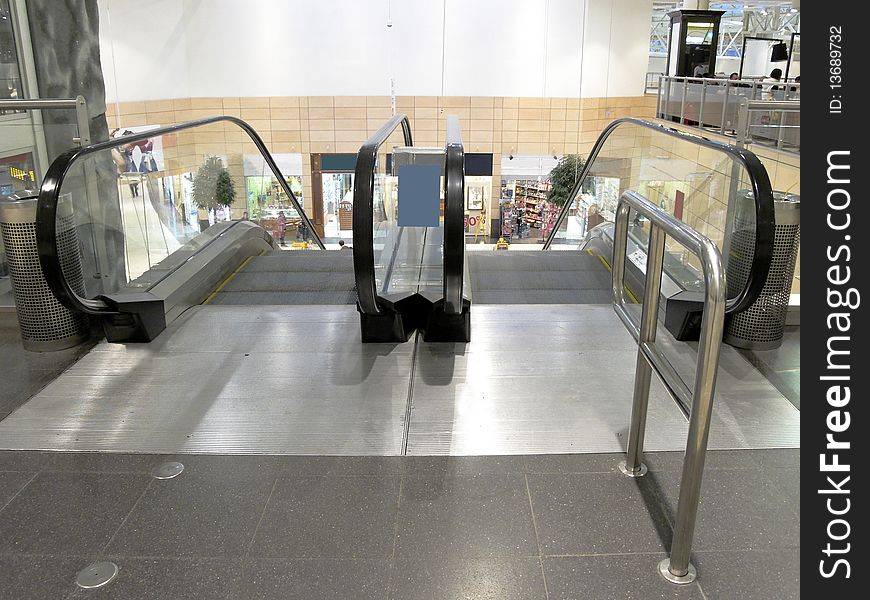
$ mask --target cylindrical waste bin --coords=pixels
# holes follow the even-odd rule
[[[23,345],[26,350],[41,352],[65,349],[84,342],[89,336],[87,315],[69,310],[58,302],[46,283],[38,257],[36,242],[36,196],[17,199],[9,198],[0,201],[0,226],[13,292]],[[64,273],[73,290],[84,296],[84,283],[74,217],[71,202],[60,202],[58,206],[57,227],[57,247]]]
[[[725,325],[724,341],[733,346],[746,349],[763,350],[778,348],[782,341],[800,241],[800,196],[774,191],[775,232],[773,253],[769,272],[761,294],[752,306],[744,312],[730,316]],[[755,212],[753,195],[749,193],[743,196],[736,211],[726,274],[730,297],[746,283],[755,246]]]

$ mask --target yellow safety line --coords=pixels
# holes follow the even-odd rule
[[[603,256],[595,254],[590,250],[587,250],[587,254],[596,256],[602,263],[606,267],[609,272],[612,272],[612,268],[610,264],[606,260]],[[628,287],[624,285],[624,289],[632,301],[636,304],[641,304],[638,300],[634,295],[629,289]]]
[[[206,299],[202,304],[207,305],[220,290],[251,260],[252,256],[249,256],[241,263],[239,267],[228,276]],[[263,252],[258,255],[262,256]]]

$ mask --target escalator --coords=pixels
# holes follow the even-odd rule
[[[315,305],[358,305],[363,341],[405,341],[418,329],[430,339],[468,340],[470,302],[463,298],[462,196],[463,192],[462,146],[457,119],[449,120],[450,140],[445,149],[415,149],[408,120],[402,114],[389,120],[359,151],[356,173],[353,250],[328,250],[263,141],[248,124],[234,117],[221,116],[170,126],[71,150],[53,161],[40,190],[37,212],[37,243],[41,266],[51,290],[66,307],[98,319],[109,342],[149,342],[189,308],[202,304],[248,306]],[[443,197],[440,219],[426,228],[398,226],[399,203],[410,211],[419,200],[410,190],[398,198],[396,169],[387,170],[386,144],[400,125],[403,134],[401,149],[390,145],[393,162],[427,156],[440,170],[443,188],[433,192]],[[238,194],[239,182],[231,180],[233,170],[238,178],[254,172],[259,180],[270,178],[279,185],[272,199],[258,198],[253,220],[219,221],[202,232],[185,222],[184,212],[196,214]],[[159,157],[142,158],[140,164],[160,166],[160,170],[130,168],[129,150],[143,140],[160,149]],[[307,238],[308,249],[282,250],[272,236],[294,222],[300,239]],[[179,195],[166,194],[169,172],[191,182],[182,210]],[[203,166],[217,164],[223,172],[223,189],[216,174]],[[445,242],[452,242],[454,250],[445,250]],[[279,223],[268,215],[281,214]],[[79,252],[60,251],[71,246]],[[63,244],[72,235],[76,242]]]
[[[457,119],[448,119],[446,146],[438,149],[414,147],[408,120],[399,114],[366,141],[357,158],[354,197],[353,250],[335,250],[312,234],[312,250],[279,250],[273,239],[274,224],[254,213],[251,221],[220,222],[189,238],[173,237],[181,229],[149,208],[152,181],[145,198],[132,199],[127,188],[132,175],[119,175],[110,155],[117,141],[71,152],[53,165],[39,196],[38,244],[42,266],[54,293],[71,308],[92,314],[111,342],[152,342],[147,344],[99,344],[72,368],[0,424],[4,449],[177,453],[348,455],[519,454],[623,451],[639,353],[635,328],[621,326],[642,316],[642,304],[612,306],[612,248],[591,253],[593,236],[575,237],[576,210],[556,240],[565,250],[497,252],[465,249],[463,147]],[[671,139],[695,149],[698,157],[691,167],[693,188],[728,199],[731,163],[701,155],[712,149],[731,161],[728,153],[639,124],[613,128],[591,161],[586,174],[624,176],[624,187],[648,215],[662,217],[661,198],[638,199],[669,166],[658,161],[669,153],[687,155],[686,149],[667,145]],[[794,407],[731,348],[723,347],[712,448],[793,446],[800,430]],[[231,147],[261,157],[264,175],[284,180],[274,160],[241,121],[223,117],[148,132],[162,138],[166,171],[195,172],[205,157]],[[687,384],[651,387],[647,450],[684,450],[686,393],[697,371],[697,347],[661,334],[656,342],[670,371]],[[406,165],[435,168],[435,184],[432,220],[408,223],[404,210],[418,200],[401,175]],[[764,258],[771,227],[765,203],[771,201],[767,175],[750,172],[735,182],[737,190],[756,190],[755,252]],[[635,299],[644,283],[641,255],[649,224],[622,211],[619,222],[631,231],[624,277]],[[666,277],[689,279],[695,267],[668,241]],[[308,219],[288,185],[283,210],[290,219]],[[728,290],[730,309],[753,300],[754,286]],[[660,312],[667,312],[677,292],[663,282]],[[58,239],[76,238],[77,255],[59,253]],[[223,163],[240,173],[240,162],[226,152]],[[747,280],[763,279],[765,264]],[[715,243],[727,246],[731,236],[723,233]],[[599,188],[596,199],[606,200],[606,189]],[[720,268],[715,288],[723,288]]]
[[[362,342],[403,342],[419,331],[424,341],[468,342],[471,334],[471,296],[479,304],[608,304],[612,297],[613,224],[607,218],[616,192],[637,191],[714,241],[728,261],[748,265],[729,278],[728,312],[739,312],[750,305],[763,286],[772,249],[772,193],[766,171],[753,153],[637,119],[618,119],[601,133],[542,251],[464,252],[464,154],[458,118],[447,117],[445,148],[414,147],[408,118],[400,114],[390,119],[361,146],[357,159],[354,190],[353,250],[327,250],[263,141],[249,125],[233,117],[216,117],[162,128],[73,150],[54,161],[39,192],[37,236],[41,265],[53,292],[67,307],[90,314],[100,320],[109,342],[150,341],[185,310],[200,304],[252,306],[357,304]],[[118,173],[116,154],[142,139],[160,140],[164,170],[191,173],[216,153],[231,168],[251,164],[279,182],[289,216],[309,235],[313,250],[283,251],[274,242],[268,220],[221,222],[196,235],[178,236],[177,216],[155,197],[157,173]],[[701,272],[679,245],[667,245],[662,292],[666,326],[678,341],[696,337],[703,307]],[[419,190],[400,184],[402,167],[436,169],[434,221],[405,224],[400,216],[424,204]],[[629,230],[626,284],[631,299],[642,298],[648,225],[634,217]],[[737,234],[755,239],[751,256],[736,255],[729,241]],[[58,236],[77,235],[80,256],[60,256]],[[739,196],[755,202],[755,214],[736,218],[734,204]],[[593,202],[606,223],[589,228],[582,209]],[[143,180],[141,199],[125,195],[131,177]],[[197,189],[199,171],[191,193],[208,201],[218,188]],[[58,210],[59,205],[71,205],[74,223],[68,223],[70,210]]]
[[[769,176],[757,157],[748,151],[635,118],[622,118],[611,123],[598,138],[541,251],[512,251],[469,253],[469,280],[476,304],[609,304],[613,296],[610,268],[613,261],[614,215],[618,195],[628,190],[638,192],[716,243],[728,263],[728,313],[737,313],[749,307],[760,292],[766,279],[773,248],[773,198]],[[666,327],[677,340],[697,339],[704,300],[701,267],[678,243],[667,242],[661,295]],[[626,286],[630,298],[637,302],[643,295],[649,224],[632,213],[627,249]],[[593,227],[589,215],[592,209],[606,221]],[[745,199],[750,200],[750,210],[737,210]],[[737,237],[750,240],[749,244],[730,244]]]
[[[463,286],[465,266],[464,228],[464,152],[458,118],[448,115],[446,126],[446,145],[444,151],[414,150],[409,120],[402,114],[391,119],[361,147],[357,161],[354,197],[354,266],[363,342],[406,342],[415,330],[422,332],[424,341],[468,342],[470,338],[470,301],[464,294]],[[415,202],[415,197],[404,197],[400,162],[410,169],[432,167],[436,176],[440,171],[443,200],[432,198],[437,205],[433,226],[402,226],[401,208]],[[398,188],[394,193],[389,184],[384,149],[389,139],[400,127],[402,132],[404,147],[392,147],[391,163],[398,174],[396,181]]]

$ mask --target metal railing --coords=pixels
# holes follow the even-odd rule
[[[659,570],[666,579],[674,583],[689,583],[695,579],[696,571],[689,561],[697,514],[712,411],[712,406],[724,323],[726,285],[721,255],[715,243],[635,192],[626,191],[620,197],[616,214],[612,283],[613,305],[616,313],[638,342],[638,350],[632,411],[626,459],[619,468],[626,476],[639,477],[647,472],[642,457],[650,385],[653,368],[684,413],[688,406],[689,430],[680,486],[676,519],[670,557],[660,563]],[[659,311],[659,303],[666,236],[670,236],[700,259],[706,289],[694,387],[691,392],[655,345]],[[639,325],[631,316],[624,297],[624,279],[630,210],[644,216],[651,224],[646,266],[646,279],[641,319]]]
[[[661,78],[664,74],[660,72],[646,72],[646,78],[645,87],[646,91],[652,91],[660,89],[660,84]]]
[[[736,130],[740,103],[745,99],[752,101],[800,101],[800,82],[788,82],[759,81],[755,79],[732,80],[704,78],[661,76],[658,93],[656,113],[658,118],[671,120],[728,135]]]
[[[765,168],[756,155],[747,150],[640,119],[626,117],[615,120],[603,130],[591,151],[568,197],[573,198],[577,197],[598,156],[611,134],[622,125],[634,125],[726,154],[743,167],[747,173],[755,202],[756,215],[755,248],[751,263],[750,274],[744,286],[736,296],[727,299],[727,313],[738,313],[750,307],[760,294],[765,284],[773,251],[774,231],[774,220],[773,197],[770,180]],[[572,202],[566,202],[543,246],[543,250],[549,250],[568,215]],[[734,213],[729,207],[729,214]]]
[[[800,102],[788,100],[784,101],[753,101],[745,98],[740,101],[736,130],[736,145],[744,148],[747,144],[757,141],[775,142],[775,146],[779,149],[800,152],[800,125],[799,121],[800,113]]]
[[[63,99],[12,99],[0,100],[0,110],[9,110],[20,111],[31,110],[64,109],[74,110],[76,114],[76,125],[79,133],[78,137],[73,138],[73,143],[80,146],[86,146],[91,143],[90,136],[89,119],[86,101],[84,97],[80,95],[75,98]]]

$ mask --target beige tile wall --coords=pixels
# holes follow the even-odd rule
[[[496,209],[500,191],[500,168],[502,155],[587,154],[603,128],[616,118],[627,116],[653,118],[655,96],[608,98],[421,97],[400,97],[396,99],[397,112],[409,115],[416,145],[443,146],[446,135],[446,114],[459,115],[466,152],[493,153],[492,212]],[[302,153],[304,196],[311,198],[311,153],[353,153],[391,114],[389,96],[338,96],[334,97],[261,97],[193,98],[122,103],[108,106],[107,114],[110,128],[144,125],[166,125],[220,114],[240,117],[253,126],[273,153]],[[721,199],[730,182],[730,161],[723,161],[720,154],[637,128],[616,131],[602,151],[602,156],[625,159],[618,174],[627,183],[639,180],[640,158],[652,148],[661,155],[698,163],[713,170],[713,176],[696,180],[686,196],[686,222],[715,240],[724,236],[724,208]],[[237,187],[237,213],[246,210],[242,154],[256,154],[256,148],[235,125],[219,124],[163,138],[167,168],[175,174],[197,169],[206,154],[225,154]],[[768,170],[774,189],[799,192],[799,157],[763,148],[754,148]],[[397,131],[389,143],[402,144],[401,134]]]
[[[409,115],[416,145],[442,146],[446,141],[446,115],[454,114],[460,117],[466,152],[493,153],[493,203],[497,202],[499,193],[501,154],[532,155],[577,153],[587,154],[603,128],[614,119],[625,116],[652,118],[655,107],[655,96],[604,98],[554,98],[401,96],[396,99],[397,112]],[[390,117],[390,98],[386,96],[336,96],[332,97],[269,97],[189,98],[112,104],[106,109],[110,128],[146,125],[165,125],[222,114],[239,117],[253,126],[273,153],[301,153],[303,157],[303,179],[306,197],[310,197],[310,154],[315,153],[352,153]],[[164,145],[168,169],[178,173],[197,168],[205,154],[257,153],[236,127],[216,125],[196,132],[183,132],[174,137],[165,136]],[[231,175],[241,175],[241,160],[228,160]],[[244,197],[244,179],[235,177],[240,198]],[[398,134],[394,142],[401,143]]]

